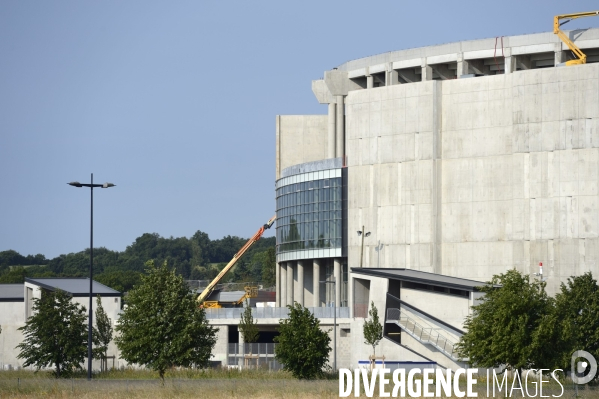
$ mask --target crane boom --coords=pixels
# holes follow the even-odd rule
[[[198,298],[198,302],[202,302],[208,297],[215,287],[226,274],[247,251],[253,244],[261,238],[265,230],[269,229],[272,225],[276,219],[276,215],[275,215],[255,233],[253,237],[248,240],[244,245],[234,256],[231,260],[211,282],[203,291]]]
[[[573,43],[564,33],[560,28],[560,26],[574,19],[585,17],[595,16],[599,16],[599,11],[591,11],[589,12],[584,12],[558,15],[554,17],[554,32],[569,48],[578,58],[578,59],[571,60],[566,62],[566,66],[585,64],[586,62],[586,55],[582,52],[580,48]],[[561,19],[566,19],[566,20],[560,23]]]

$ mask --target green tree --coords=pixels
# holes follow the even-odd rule
[[[244,343],[253,343],[257,341],[259,337],[259,331],[257,326],[253,318],[252,312],[252,308],[250,306],[249,299],[248,299],[245,306],[244,311],[241,315],[241,318],[238,327],[243,337]]]
[[[363,328],[363,334],[365,339],[364,343],[369,345],[373,347],[373,353],[376,357],[376,352],[375,348],[383,338],[383,328],[379,320],[378,314],[378,310],[375,306],[373,300],[371,304],[371,309],[369,310],[370,320],[365,321]]]
[[[107,315],[102,306],[100,297],[98,294],[96,302],[96,309],[95,316],[96,326],[93,330],[93,343],[95,347],[93,351],[94,358],[101,359],[106,362],[108,346],[112,339],[113,328]]]
[[[323,331],[320,327],[320,321],[306,308],[296,302],[293,306],[288,304],[289,312],[288,318],[279,320],[279,336],[273,338],[278,344],[275,350],[276,359],[283,364],[284,369],[290,371],[295,378],[302,379],[313,379],[322,375],[331,349],[329,345],[331,340],[327,331]]]
[[[545,283],[538,280],[529,281],[529,277],[515,270],[510,270],[504,274],[496,275],[480,290],[486,294],[481,303],[473,307],[473,314],[467,317],[464,326],[467,331],[461,338],[456,347],[460,357],[469,359],[470,364],[485,367],[499,367],[503,365],[508,369],[546,368],[548,364],[542,364],[542,360],[548,357],[547,351],[553,351],[552,346],[542,347],[535,345],[535,333],[544,319],[551,311],[552,301],[545,292]]]
[[[142,276],[141,283],[128,293],[125,299],[127,306],[123,312],[116,330],[121,334],[115,339],[123,358],[129,362],[146,366],[158,372],[163,382],[166,370],[176,366],[189,367],[193,366],[202,367],[207,366],[215,343],[217,330],[209,325],[205,316],[205,311],[196,303],[196,297],[181,277],[165,263],[157,268],[152,260],[147,265],[146,274]]]
[[[262,268],[261,275],[263,284],[267,287],[275,286],[276,282],[276,255],[274,247],[269,247],[268,249],[260,254],[261,264],[262,262]]]
[[[552,347],[544,360],[544,367],[560,368],[568,371],[571,366],[571,354],[577,350],[584,350],[599,358],[599,320],[597,316],[599,312],[599,287],[589,271],[582,276],[570,277],[566,284],[562,283],[560,292],[556,295],[554,305],[551,312],[543,320],[536,334],[534,343],[536,348]]]
[[[87,353],[87,328],[85,324],[87,320],[85,308],[73,302],[68,294],[62,291],[51,292],[43,291],[41,299],[33,298],[33,314],[19,330],[23,331],[24,341],[16,347],[21,350],[17,358],[25,360],[23,366],[34,366],[38,370],[44,367],[53,366],[55,378],[71,376],[74,369],[81,369]]]

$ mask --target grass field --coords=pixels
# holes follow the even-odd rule
[[[22,371],[0,371],[0,398],[158,398],[266,398],[338,398],[339,383],[337,376],[330,376],[326,379],[313,381],[300,381],[293,379],[287,372],[270,372],[262,370],[245,370],[241,372],[236,370],[177,370],[167,373],[164,385],[154,372],[142,370],[130,370],[116,371],[95,375],[93,381],[88,382],[83,375],[78,378],[56,380],[47,372]],[[585,388],[581,387],[578,392],[578,397],[599,399],[599,391],[589,387]],[[574,386],[565,383],[566,389],[561,398],[575,398]],[[479,380],[478,392],[480,397],[486,397],[486,382]],[[546,395],[560,394],[557,384],[542,392]],[[378,385],[375,390],[375,397],[378,397]],[[522,397],[519,392],[514,397]],[[362,388],[362,397],[366,397]],[[495,397],[504,397],[497,393]]]

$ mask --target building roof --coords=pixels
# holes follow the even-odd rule
[[[82,296],[89,296],[89,278],[25,278],[26,282],[33,284],[52,291],[58,289],[66,292],[75,297]],[[93,281],[93,295],[96,296],[96,295],[112,297],[121,296],[121,293],[96,281]]]
[[[478,281],[454,277],[438,274],[425,272],[411,269],[399,268],[352,268],[352,273],[361,274],[378,277],[388,278],[403,281],[408,281],[417,283],[434,285],[449,288],[459,289],[469,291],[478,291],[478,287],[486,286],[486,283]]]
[[[0,302],[20,302],[24,301],[24,284],[0,284]]]

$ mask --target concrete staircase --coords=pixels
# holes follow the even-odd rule
[[[387,311],[386,323],[393,323],[397,325],[406,333],[421,343],[433,346],[440,352],[454,361],[461,361],[455,349],[455,342],[449,339],[443,335],[437,332],[434,328],[425,326],[412,315],[410,315],[406,312],[396,308],[389,308]]]

